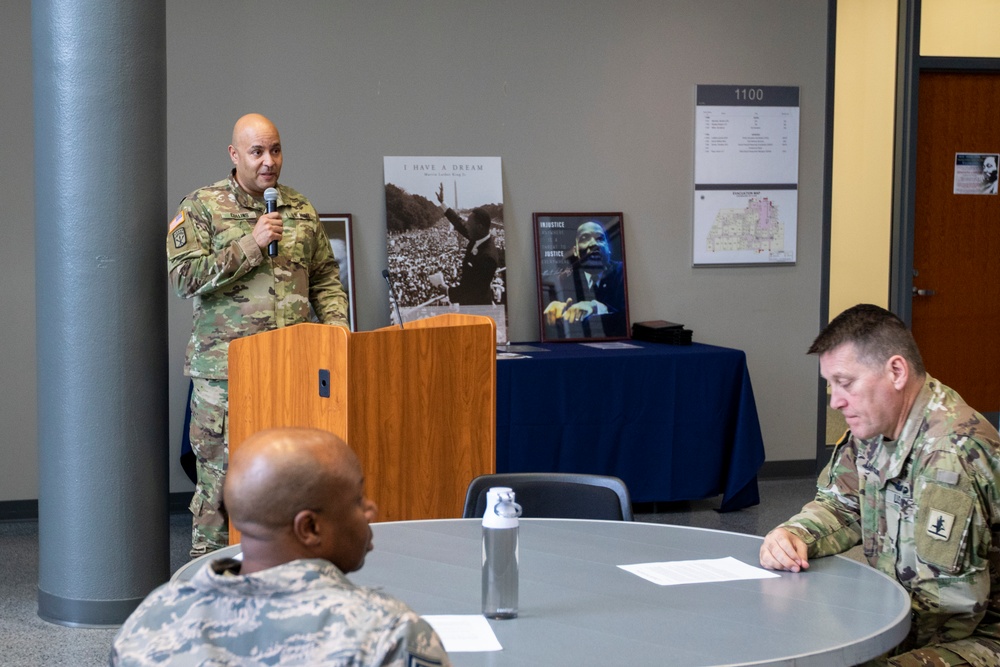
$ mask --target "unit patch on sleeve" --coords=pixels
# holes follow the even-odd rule
[[[170,222],[168,228],[168,252],[172,255],[177,251],[182,249],[187,245],[190,238],[188,231],[189,225],[189,219],[185,210],[181,210],[177,214]]]
[[[173,232],[172,236],[175,248],[181,248],[187,244],[187,239],[186,230],[182,227]]]
[[[914,530],[915,548],[919,559],[944,571],[955,574],[960,568],[968,541],[967,537],[974,510],[974,500],[964,490],[930,481],[921,480],[918,484],[923,487],[916,500],[918,507]]]
[[[932,508],[929,513],[926,529],[928,535],[934,539],[946,541],[949,539],[955,518],[953,514],[937,509]]]

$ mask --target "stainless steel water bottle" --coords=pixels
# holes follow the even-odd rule
[[[483,519],[482,564],[482,612],[487,618],[502,619],[516,618],[518,613],[518,543],[520,507],[514,500],[514,491],[506,487],[495,487],[488,490],[486,508]]]

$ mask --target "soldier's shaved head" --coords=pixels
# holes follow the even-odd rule
[[[302,428],[283,428],[262,431],[245,440],[231,456],[224,487],[224,499],[232,524],[243,533],[244,563],[253,569],[304,557],[325,557],[346,572],[359,568],[370,545],[368,522],[374,515],[374,505],[364,497],[363,474],[357,456],[339,437],[322,430]]]
[[[229,515],[235,526],[246,534],[281,529],[290,524],[296,512],[305,508],[315,507],[322,496],[337,492],[337,487],[344,484],[341,469],[358,469],[356,457],[342,440],[324,431],[309,429],[274,429],[260,432],[247,439],[237,450],[230,462],[224,489],[225,502]]]
[[[261,114],[251,113],[240,117],[234,127],[229,152],[232,161],[236,168],[236,179],[240,186],[250,194],[259,198],[267,187],[276,187],[283,160],[280,138],[277,128],[270,120]]]
[[[261,131],[278,133],[277,128],[271,120],[264,116],[258,113],[249,113],[239,118],[234,126],[232,137],[232,144],[237,147],[243,142],[252,139],[253,135]]]

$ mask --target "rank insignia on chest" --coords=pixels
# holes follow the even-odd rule
[[[944,541],[948,541],[955,519],[955,515],[936,509],[932,508],[928,516],[926,529],[927,533],[931,538]]]
[[[175,248],[181,248],[186,245],[187,241],[186,230],[182,227],[177,229],[172,233],[172,237],[174,244]]]

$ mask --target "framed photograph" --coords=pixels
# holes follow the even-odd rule
[[[390,323],[408,322],[444,314],[456,313],[489,317],[495,322],[497,346],[507,344],[507,285],[504,214],[501,160],[499,156],[383,156],[386,217],[387,271],[398,302],[398,314],[389,300]]]
[[[533,217],[538,283],[540,338],[542,342],[628,339],[630,330],[623,231],[623,216],[621,212],[585,213],[536,213]]]
[[[351,231],[352,219],[351,214],[319,214],[319,218],[329,239],[334,256],[338,264],[340,273],[340,280],[348,297],[348,315],[349,327],[352,332],[356,330],[357,322],[353,274],[353,252]]]

